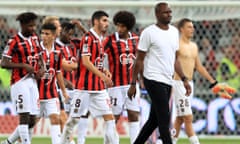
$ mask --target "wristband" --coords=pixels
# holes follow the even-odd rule
[[[217,80],[216,82],[215,82],[211,84],[210,84],[209,88],[211,89],[212,88],[219,83],[218,82]]]
[[[189,79],[185,76],[184,75],[181,79],[183,82]]]

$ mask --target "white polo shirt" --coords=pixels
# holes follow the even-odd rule
[[[144,77],[150,80],[154,80],[160,82],[166,83],[167,84],[172,85],[174,70],[174,65],[176,56],[176,52],[179,48],[179,34],[177,29],[173,26],[169,25],[169,29],[167,30],[163,30],[154,24],[153,24],[144,29],[140,37],[139,45],[138,46],[138,50],[146,52],[146,56],[144,60],[144,69],[143,73]]]

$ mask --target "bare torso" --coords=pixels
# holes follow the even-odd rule
[[[179,50],[177,54],[177,58],[181,65],[183,71],[186,77],[190,80],[192,80],[193,75],[196,64],[196,59],[198,55],[198,49],[195,43],[190,41],[189,42],[185,42],[181,40],[180,41],[180,46]],[[174,79],[177,80],[181,80],[181,79],[175,72]]]

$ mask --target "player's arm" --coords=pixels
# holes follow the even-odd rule
[[[192,90],[191,91],[191,86],[189,84],[188,79],[183,72],[181,65],[178,59],[178,50],[176,53],[176,58],[174,66],[175,70],[175,71],[180,77],[184,84],[184,86],[186,90],[186,95],[189,96],[190,95]]]
[[[73,83],[65,78],[64,79],[64,84],[66,88],[73,90],[74,88],[74,87]]]
[[[1,66],[2,68],[11,69],[26,69],[28,73],[34,73],[34,69],[31,65],[24,63],[15,63],[11,61],[11,59],[5,56],[2,57]]]
[[[204,66],[202,64],[199,57],[198,52],[197,50],[197,54],[195,62],[195,67],[198,72],[211,83],[215,83],[216,81],[208,72]]]
[[[88,32],[87,31],[79,20],[74,19],[70,22],[72,22],[72,24],[76,25],[78,29],[84,33]]]
[[[103,72],[105,75],[111,79],[112,79],[112,75],[109,70],[108,68],[109,68],[109,57],[108,57],[111,53],[110,54],[110,50],[112,47],[111,36],[108,36],[108,38],[107,36],[103,42],[104,52],[104,62],[103,62],[107,67],[104,67]]]
[[[69,97],[66,91],[65,85],[64,84],[64,80],[62,74],[61,70],[60,72],[59,70],[56,75],[57,81],[58,84],[60,88],[65,99],[65,101],[68,101]]]
[[[90,56],[88,55],[82,55],[82,64],[90,71],[96,75],[102,79],[100,80],[103,80],[107,86],[107,87],[111,87],[113,83],[111,82],[113,81],[102,72],[97,69],[90,60]]]
[[[66,71],[70,71],[75,70],[79,67],[78,66],[77,62],[75,62],[67,61],[64,57],[62,60],[62,68]]]
[[[145,51],[137,50],[136,59],[134,63],[133,68],[132,80],[130,84],[130,87],[128,91],[128,96],[131,100],[133,96],[134,97],[136,93],[136,82],[138,78],[138,74],[140,74],[141,79],[143,76],[144,59],[146,55],[146,52]]]

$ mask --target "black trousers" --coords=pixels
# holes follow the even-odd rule
[[[135,144],[144,144],[149,137],[157,127],[158,127],[163,144],[172,144],[171,136],[169,131],[170,125],[170,119],[171,115],[169,105],[169,100],[171,95],[171,91],[172,87],[169,85],[159,82],[151,80],[144,78],[144,83],[146,90],[147,90],[152,101],[151,107],[150,114],[148,119],[144,125],[134,143]]]

